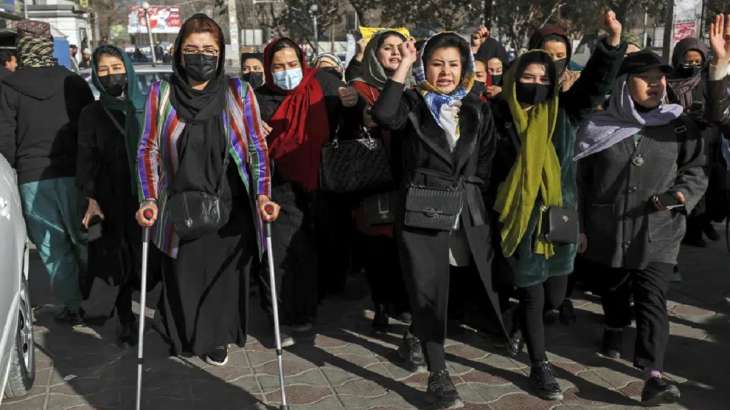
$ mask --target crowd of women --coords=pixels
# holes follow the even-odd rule
[[[577,278],[586,282],[602,296],[605,330],[598,353],[609,359],[623,356],[624,329],[636,321],[634,365],[646,373],[642,404],[657,405],[678,401],[681,392],[662,375],[669,332],[666,299],[670,281],[676,276],[679,250],[685,232],[693,243],[716,236],[711,222],[727,215],[725,143],[721,137],[730,122],[727,76],[730,59],[730,20],[718,15],[710,30],[712,53],[699,39],[685,39],[676,46],[672,67],[654,53],[622,40],[622,25],[610,10],[601,17],[606,36],[598,40],[588,63],[580,71],[571,62],[572,42],[561,28],[547,25],[531,37],[528,50],[510,61],[502,45],[482,27],[469,38],[447,31],[418,42],[398,31],[383,30],[372,37],[345,69],[337,55],[321,54],[310,64],[298,44],[287,38],[274,38],[261,54],[244,55],[240,79],[224,74],[225,42],[219,25],[200,13],[184,22],[174,48],[172,78],[152,84],[145,99],[128,56],[110,44],[95,49],[92,60],[93,83],[101,95],[92,103],[84,87],[67,74],[53,76],[65,86],[67,98],[26,84],[35,70],[57,70],[46,56],[48,43],[31,27],[19,43],[20,70],[3,81],[0,96],[2,154],[17,168],[29,230],[65,307],[57,319],[72,324],[84,322],[80,301],[95,275],[120,286],[116,302],[121,342],[136,343],[132,296],[139,283],[142,228],[152,229],[151,281],[163,287],[157,311],[158,327],[174,355],[199,355],[215,366],[228,363],[228,344],[246,344],[250,282],[260,284],[263,311],[273,320],[267,277],[262,266],[264,224],[271,222],[284,347],[296,343],[292,335],[312,331],[321,299],[343,290],[348,272],[361,267],[366,273],[373,301],[373,332],[387,332],[391,316],[410,324],[396,355],[406,368],[429,371],[427,397],[435,408],[457,408],[463,404],[446,368],[444,344],[451,321],[460,321],[471,303],[514,356],[527,346],[532,393],[546,400],[563,399],[546,352],[545,324],[557,318],[568,324],[576,320],[569,297]],[[387,159],[366,172],[387,174],[389,182],[345,193],[323,188],[325,150],[335,141],[372,140]],[[85,243],[73,217],[80,197],[86,211],[76,219],[86,228],[102,225],[104,234]],[[69,138],[32,141],[58,123]],[[43,124],[32,122],[35,114],[73,106]],[[35,101],[34,113],[25,112],[24,98]]]

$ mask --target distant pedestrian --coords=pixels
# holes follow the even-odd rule
[[[53,44],[49,26],[40,26],[35,22],[28,26],[19,22],[17,46],[19,63],[18,70],[4,79],[0,88],[0,152],[17,171],[29,239],[37,246],[41,258],[50,276],[54,294],[65,306],[55,319],[64,323],[77,324],[83,321],[79,275],[86,265],[86,243],[80,232],[82,194],[75,185],[78,123],[81,110],[93,101],[93,96],[87,84],[82,78],[57,64],[53,56]]]

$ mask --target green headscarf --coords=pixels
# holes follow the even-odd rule
[[[495,208],[499,213],[499,220],[502,224],[501,235],[503,254],[509,257],[515,252],[526,234],[535,207],[540,199],[545,206],[562,206],[561,173],[560,161],[551,139],[555,131],[559,107],[559,83],[549,55],[542,50],[533,50],[521,56],[512,66],[505,76],[503,96],[508,104],[521,145],[517,158],[506,180],[499,186]],[[516,84],[521,74],[529,63],[545,64],[548,69],[554,89],[550,98],[528,110],[523,108],[517,99]],[[544,240],[540,235],[543,209],[538,214],[537,235],[535,239],[535,253],[544,255],[547,260],[555,254],[554,244]]]
[[[127,54],[115,46],[109,45],[102,45],[95,50],[92,59],[92,82],[100,93],[100,101],[107,110],[121,112],[126,120],[123,124],[130,172],[132,179],[132,186],[133,192],[139,192],[136,174],[136,153],[144,122],[145,97],[142,92],[132,63]],[[127,85],[123,95],[119,97],[114,97],[107,92],[102,84],[98,75],[97,61],[102,54],[121,57],[125,67],[127,80]]]

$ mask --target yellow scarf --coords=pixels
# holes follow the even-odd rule
[[[552,139],[556,125],[559,106],[559,86],[553,78],[555,90],[551,99],[526,110],[522,108],[516,97],[517,70],[520,65],[518,60],[507,73],[505,79],[505,95],[521,145],[517,158],[506,180],[499,186],[495,208],[499,213],[499,220],[502,224],[501,235],[503,254],[508,257],[514,254],[526,233],[533,210],[536,205],[539,194],[544,206],[562,206],[561,176],[561,166]],[[543,208],[539,214],[534,253],[544,255],[547,260],[555,254],[554,245],[538,235],[542,230],[542,218]],[[529,54],[543,51],[530,51]]]

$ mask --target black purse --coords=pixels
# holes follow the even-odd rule
[[[407,189],[404,220],[404,225],[408,227],[441,231],[450,231],[454,229],[457,218],[462,208],[463,198],[464,191],[461,184],[455,188],[441,188],[421,186],[412,184]]]
[[[200,191],[186,191],[175,193],[168,198],[166,206],[175,229],[175,232],[181,240],[195,240],[207,234],[216,232],[226,224],[230,217],[230,203],[222,201],[221,196],[223,181],[226,175],[230,156],[228,151],[230,142],[226,131],[226,146],[222,169],[215,195]]]
[[[336,137],[330,142],[324,145],[321,152],[320,177],[320,187],[323,191],[341,193],[364,191],[376,191],[393,187],[393,179],[388,152],[382,140],[373,138],[367,129],[363,127],[360,137],[356,139],[341,140]]]
[[[569,244],[577,244],[579,227],[578,224],[578,216],[577,211],[569,208],[553,207],[542,206],[541,210],[542,214],[542,223],[543,231],[542,235],[545,240],[554,244],[562,245]]]

